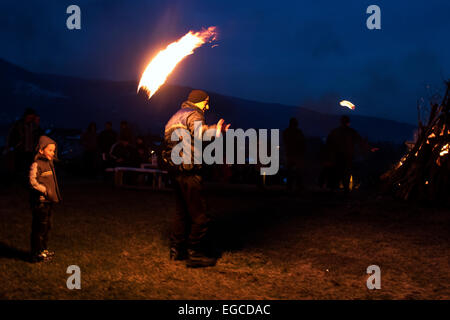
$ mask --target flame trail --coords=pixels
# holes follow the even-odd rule
[[[352,110],[355,110],[355,105],[349,101],[345,100],[342,100],[340,103],[341,106],[346,107]]]
[[[195,49],[203,45],[204,43],[214,41],[217,34],[216,27],[212,26],[207,29],[197,32],[190,31],[180,39],[168,45],[165,49],[160,51],[151,61],[146,68],[141,77],[137,91],[144,88],[149,100],[165,82],[170,74],[181,60],[193,53]]]

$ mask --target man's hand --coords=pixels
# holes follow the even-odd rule
[[[229,129],[230,125],[231,124],[228,124],[224,126],[224,120],[222,119],[220,119],[216,125],[213,125],[209,126],[205,124],[198,131],[198,139],[202,139],[203,135],[203,133],[207,130],[211,129],[215,129],[216,130],[215,137],[218,138],[220,137],[222,131],[225,132]]]
[[[220,119],[217,124],[216,127],[216,137],[220,137],[220,135],[222,131],[226,132],[229,128],[231,124],[228,124],[224,126],[224,119]]]

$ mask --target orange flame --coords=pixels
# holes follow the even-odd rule
[[[182,60],[187,56],[193,54],[194,50],[207,42],[215,41],[217,33],[216,27],[212,26],[207,29],[195,33],[191,31],[178,40],[168,45],[165,49],[160,51],[150,62],[143,73],[140,80],[137,91],[144,89],[150,99],[165,82],[170,74],[181,60]]]
[[[355,105],[349,101],[345,100],[342,100],[340,103],[341,106],[346,107],[352,110],[355,110]]]
[[[449,144],[447,144],[443,146],[440,152],[440,156],[442,157],[447,154],[449,154]]]

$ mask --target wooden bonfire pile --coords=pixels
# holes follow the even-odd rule
[[[445,95],[441,103],[432,105],[427,125],[423,126],[419,124],[419,134],[416,142],[407,154],[390,170],[382,175],[381,179],[385,182],[387,187],[393,192],[395,196],[405,200],[415,199],[416,200],[431,200],[429,201],[441,200],[448,203],[450,196],[450,156],[449,152],[450,134],[450,81],[446,82],[447,87]]]

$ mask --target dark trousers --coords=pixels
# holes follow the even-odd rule
[[[319,186],[322,188],[326,187],[331,189],[335,189],[334,182],[334,167],[327,163],[323,164],[319,177]]]
[[[287,187],[289,191],[291,191],[298,190],[302,188],[302,174],[300,168],[299,168],[295,166],[288,166],[287,169]]]
[[[350,167],[349,167],[342,167],[341,170],[342,182],[344,187],[344,191],[347,193],[351,190],[349,189],[350,185],[351,169]]]
[[[335,187],[339,187],[339,183],[342,182],[344,189],[344,190],[347,194],[349,191],[350,180],[351,172],[351,165],[347,162],[341,161],[343,162],[338,162],[335,168],[335,184],[334,182]]]
[[[297,155],[293,156],[287,156],[286,160],[287,160],[286,164],[287,172],[287,187],[289,191],[293,191],[302,189],[302,175],[303,161],[301,156]]]
[[[28,178],[30,167],[33,162],[33,152],[16,151],[14,155],[15,159],[15,172],[17,179],[20,179],[20,183],[24,185],[28,186]]]
[[[202,184],[202,178],[198,175],[177,174],[172,177],[175,185],[176,203],[176,210],[172,219],[171,246],[180,249],[190,248],[196,251],[206,252],[211,249],[209,241],[206,239],[210,222],[210,218],[206,211],[206,202],[203,195]]]
[[[31,244],[31,254],[34,255],[39,254],[43,250],[47,249],[48,237],[52,224],[52,214],[53,204],[44,202],[32,205],[32,221]]]

